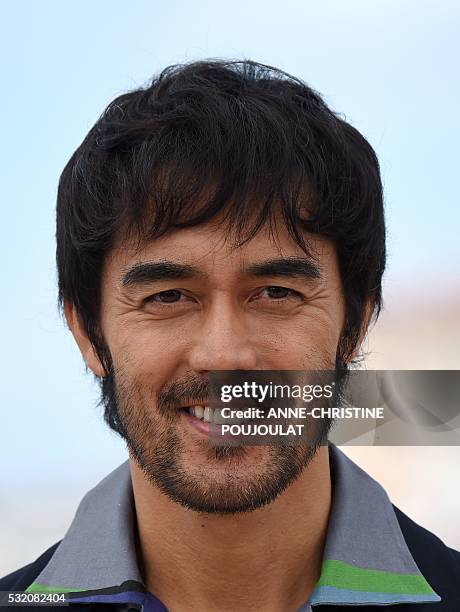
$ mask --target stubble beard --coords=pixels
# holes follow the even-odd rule
[[[187,438],[187,445],[184,440],[186,434],[180,425],[181,413],[173,405],[187,389],[192,397],[198,397],[202,381],[193,376],[171,384],[159,393],[157,406],[152,406],[153,392],[148,392],[140,383],[130,381],[124,368],[115,370],[111,363],[110,374],[112,378],[109,396],[105,398],[106,407],[109,403],[121,426],[122,434],[131,455],[150,482],[172,500],[190,510],[210,514],[235,514],[253,511],[272,502],[292,483],[299,477],[315,455],[321,445],[326,443],[331,423],[324,421],[308,444],[257,446],[258,459],[255,463],[248,458],[253,447],[241,446],[212,446],[204,436],[202,440]],[[189,460],[193,457],[199,460],[194,463]]]

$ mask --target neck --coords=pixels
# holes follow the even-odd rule
[[[321,565],[331,501],[331,487],[327,446],[322,446],[301,476],[293,483],[272,503],[255,511],[234,515],[201,514],[187,509],[172,501],[150,483],[131,457],[131,470],[138,528],[140,564],[146,586],[171,610],[229,611],[234,610],[293,610],[307,601],[320,575]]]

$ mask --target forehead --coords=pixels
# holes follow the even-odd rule
[[[308,250],[307,254],[292,238],[283,224],[277,224],[275,228],[264,226],[250,239],[243,244],[239,244],[233,231],[228,225],[214,222],[193,227],[176,229],[158,238],[141,243],[133,238],[119,235],[116,244],[107,257],[104,265],[103,276],[118,276],[132,264],[147,261],[157,261],[166,260],[189,264],[203,271],[205,275],[217,275],[237,273],[249,264],[276,257],[301,257],[314,260],[322,270],[336,267],[336,251],[331,241],[319,235],[305,233],[304,237]]]

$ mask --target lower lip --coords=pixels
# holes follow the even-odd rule
[[[229,432],[222,435],[221,425],[200,420],[190,414],[186,409],[182,411],[184,417],[190,425],[192,427],[197,431],[203,434],[205,434],[214,438],[219,438],[226,439],[234,437]]]

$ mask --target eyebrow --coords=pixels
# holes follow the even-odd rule
[[[163,280],[174,280],[196,278],[205,276],[200,270],[190,264],[181,264],[171,261],[162,261],[158,262],[144,262],[135,264],[126,270],[121,279],[122,287],[129,287],[142,285]],[[260,278],[272,276],[294,278],[306,280],[312,280],[322,278],[317,262],[312,258],[290,257],[279,257],[252,264],[243,270],[249,276]]]
[[[308,280],[321,279],[321,274],[320,269],[317,263],[313,258],[299,257],[280,257],[253,264],[246,268],[246,273],[255,277],[262,277],[271,276],[284,277]]]
[[[144,262],[135,264],[128,269],[122,277],[121,281],[122,287],[130,287],[136,285],[141,285],[162,280],[185,279],[202,276],[199,270],[192,266],[187,264],[180,264],[170,261],[162,261],[158,262]]]

